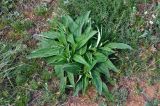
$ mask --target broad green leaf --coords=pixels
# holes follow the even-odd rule
[[[65,33],[66,31],[66,26],[62,23],[59,21],[57,23],[57,30],[58,32],[62,32]]]
[[[81,26],[85,25],[83,24],[86,23],[88,21],[89,17],[90,11],[87,12],[78,17],[75,22],[79,25]]]
[[[78,29],[78,25],[74,22],[70,24],[69,27],[71,32],[73,33],[74,37],[78,36],[80,34],[78,30],[76,29]]]
[[[46,60],[48,64],[65,64],[67,62],[65,58],[66,57],[64,57],[61,55],[57,55],[55,56],[51,56],[45,59]]]
[[[69,34],[67,37],[67,41],[70,43],[71,43],[72,54],[73,53],[75,53],[76,47],[76,46],[73,34]]]
[[[57,65],[54,67],[56,75],[60,78],[64,77],[64,73],[63,66],[61,65]]]
[[[97,63],[97,60],[94,60],[91,64],[88,70],[89,72],[94,68]]]
[[[87,52],[86,54],[87,60],[88,60],[91,65],[93,61],[93,54],[91,52]]]
[[[62,18],[61,19],[63,24],[67,27],[69,27],[70,24],[74,22],[72,18],[70,16],[66,15],[67,16],[62,16]]]
[[[88,26],[84,29],[85,31],[84,30],[84,35],[89,34],[87,33],[91,32],[92,28],[91,24],[91,20],[88,24]]]
[[[65,77],[61,77],[60,80],[60,91],[62,95],[65,91],[67,80],[67,78]]]
[[[63,70],[67,72],[69,72],[75,74],[79,74],[81,69],[81,66],[79,64],[73,63],[67,63],[69,64],[64,64],[63,66]]]
[[[114,71],[114,72],[118,72],[119,71],[112,62],[108,59],[106,59],[108,60],[104,63],[107,64],[108,68]]]
[[[77,45],[77,49],[79,49],[87,43],[97,32],[98,31],[92,31],[87,34],[82,36],[81,35],[81,39],[82,40],[78,41]]]
[[[75,45],[74,36],[71,34],[70,33],[67,37],[67,41],[73,45]]]
[[[29,58],[39,58],[52,56],[60,54],[60,50],[56,48],[41,48],[43,49],[39,49],[32,52],[31,53],[28,57]]]
[[[58,47],[58,45],[56,41],[50,39],[42,38],[38,44],[39,48],[51,48]]]
[[[100,75],[95,69],[92,73],[92,78],[93,76],[92,81],[96,88],[99,94],[101,95],[102,91],[102,81],[100,77]]]
[[[74,77],[73,73],[67,72],[67,75],[70,83],[73,87],[74,88],[75,88],[75,84]]]
[[[105,97],[112,101],[114,100],[113,95],[109,92],[108,88],[104,82],[102,82],[102,91],[104,96],[107,96]]]
[[[104,46],[107,47],[108,47],[112,49],[132,49],[129,45],[122,43],[110,43]]]
[[[65,25],[66,26],[68,27],[70,31],[74,36],[78,36],[79,34],[79,30],[78,29],[79,27],[77,23],[75,23],[71,17],[67,15],[67,16],[62,17],[62,20],[64,21],[62,21]]]
[[[75,90],[74,92],[74,96],[78,96],[79,91],[82,90],[83,86],[81,79],[79,82],[78,80],[78,84],[77,82]]]
[[[89,18],[90,11],[88,11],[88,12],[78,17],[75,22],[78,24],[77,33],[77,34],[79,37],[82,33],[82,29],[85,23],[88,23],[86,22],[90,19]]]
[[[61,31],[58,37],[59,42],[63,43],[66,47],[67,44],[67,39],[65,34],[63,34],[65,33]]]
[[[101,63],[96,67],[96,69],[97,71],[103,74],[108,78],[110,78],[110,75],[109,70],[107,65],[109,64]]]
[[[74,55],[73,60],[76,62],[86,65],[86,66],[90,66],[86,61],[81,55]]]
[[[64,47],[63,44],[62,44],[59,42],[51,39],[43,38],[42,39],[38,41],[40,41],[38,44],[39,48],[63,48]]]
[[[108,52],[115,53],[115,51],[114,51],[110,48],[106,46],[102,47],[100,47],[100,49],[105,51]]]
[[[49,32],[44,32],[40,34],[44,36],[43,37],[54,40],[55,39],[57,39],[57,36],[60,34],[58,32],[48,31]]]
[[[86,92],[86,90],[88,86],[89,81],[87,77],[85,75],[82,79],[83,88],[82,90],[83,96]]]
[[[89,67],[85,66],[84,65],[83,72],[83,73],[86,77],[91,78],[92,78],[92,76],[91,72],[92,66],[87,66]]]
[[[94,55],[97,62],[105,62],[107,58],[106,57],[103,53],[96,52]]]
[[[70,45],[66,45],[65,51],[64,54],[65,58],[66,57],[68,62],[72,61],[71,60],[70,57],[71,59],[71,52],[69,46]]]
[[[83,47],[79,49],[78,53],[81,55],[85,54],[87,50],[87,46],[88,45],[84,46]]]

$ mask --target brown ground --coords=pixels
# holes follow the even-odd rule
[[[129,93],[128,94],[127,99],[125,105],[128,106],[144,106],[147,101],[152,101],[150,100],[156,99],[160,100],[160,83],[156,83],[152,85],[149,85],[148,82],[147,78],[143,78],[145,77],[143,72],[142,76],[138,77],[137,76],[127,77],[121,78],[117,86],[118,89],[122,88],[122,87],[127,89]],[[53,3],[54,5],[54,0],[29,0],[32,1],[27,3],[28,4],[19,4],[18,10],[21,10],[26,18],[33,20],[36,26],[28,30],[29,35],[33,35],[47,30],[48,28],[47,21],[46,23],[47,18],[53,18],[53,14],[47,14],[46,17],[42,17],[36,16],[35,15],[33,12],[34,7],[39,3],[44,2],[49,2],[51,6]],[[86,96],[82,96],[76,97],[69,96],[67,102],[63,105],[68,106],[98,106],[102,100],[103,102],[104,100],[104,98],[99,98],[98,102],[97,100],[96,102],[96,93],[94,89],[94,88],[91,87],[88,91],[87,95]],[[27,45],[32,47],[32,46],[36,45],[36,41],[32,39],[27,42]],[[139,5],[139,9],[142,10],[144,9],[143,5]],[[158,50],[160,47],[160,43],[158,43],[157,46]],[[148,4],[148,8],[150,8],[152,6]]]
[[[120,86],[122,86],[128,89],[129,92],[126,104],[126,106],[145,106],[145,103],[148,101],[152,101],[150,100],[156,99],[160,100],[160,85],[159,83],[151,85],[148,85],[146,80],[141,80],[140,78],[134,77],[130,77],[132,78],[124,78],[120,81],[119,85],[120,83]],[[137,91],[140,90],[142,91]]]
[[[160,100],[160,83],[156,83],[152,85],[148,84],[148,79],[140,78],[143,76],[138,77],[134,76],[130,77],[125,77],[121,79],[116,87],[119,89],[124,88],[128,90],[128,94],[126,102],[123,104],[120,105],[124,106],[122,105],[129,106],[145,106],[146,103],[155,99]],[[96,92],[92,90],[95,88],[91,88],[88,90],[88,94],[85,96],[73,97],[69,97],[67,103],[66,101],[66,106],[99,106],[100,103],[104,101],[103,100],[104,98],[99,99],[101,100],[96,101]],[[115,106],[113,105],[108,105],[111,106]],[[159,106],[160,104],[158,105]]]

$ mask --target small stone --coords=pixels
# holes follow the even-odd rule
[[[149,21],[149,22],[152,26],[153,22],[153,21]]]
[[[155,18],[157,17],[153,14],[152,13],[152,18],[156,19]]]
[[[143,13],[146,15],[149,13],[146,11]]]

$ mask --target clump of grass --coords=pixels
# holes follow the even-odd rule
[[[34,13],[39,16],[43,16],[46,15],[47,11],[48,13],[48,8],[47,4],[39,4],[41,5],[37,5],[34,10]]]
[[[80,14],[85,12],[86,11],[91,10],[91,16],[92,20],[94,20],[93,26],[96,27],[102,28],[102,35],[104,36],[104,40],[109,41],[109,40],[114,41],[129,42],[126,40],[130,40],[132,39],[127,36],[129,36],[128,31],[129,26],[131,17],[130,16],[133,9],[132,7],[135,5],[135,1],[133,0],[126,1],[120,0],[81,0],[69,0],[69,1],[65,3],[61,2],[60,4],[61,8],[73,17],[77,17]]]
[[[20,42],[14,43],[8,43],[0,42],[0,89],[0,105],[9,105],[24,106],[28,104],[30,104],[31,100],[34,104],[43,104],[53,102],[53,99],[56,100],[56,97],[51,90],[48,89],[48,85],[45,84],[52,78],[53,78],[53,72],[49,72],[47,69],[43,69],[43,68],[39,66],[35,60],[31,61],[28,61],[25,57],[26,54],[28,50],[28,48]],[[35,102],[35,101],[31,94],[35,92],[35,91],[40,92],[38,93],[43,92],[41,96],[36,98],[36,99],[40,100]]]
[[[19,32],[24,31],[32,27],[33,27],[33,22],[31,20],[25,19],[27,20],[24,19],[22,20],[17,20],[11,24],[12,28],[16,31]]]
[[[1,5],[0,10],[0,14],[5,14],[11,11],[13,11],[11,10],[15,8],[15,1],[13,0],[1,0],[0,3],[0,7]]]

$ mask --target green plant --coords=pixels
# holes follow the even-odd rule
[[[46,14],[48,10],[47,4],[43,4],[36,6],[36,8],[34,10],[35,14],[39,16],[42,16]]]
[[[33,26],[33,22],[29,20],[25,19],[21,20],[16,20],[15,22],[11,23],[12,28],[17,32],[23,32],[28,29],[32,27]]]
[[[43,69],[43,67],[40,68],[38,64],[33,60],[34,61],[29,61],[25,58],[27,50],[26,46],[22,44],[22,42],[13,43],[5,42],[0,41],[0,105],[3,106],[9,105],[22,106],[29,105],[32,103],[36,104],[39,106],[43,105],[47,103],[51,103],[54,104],[56,99],[56,97],[52,91],[47,88],[49,88],[47,84],[49,79],[50,80],[53,76],[53,72],[51,70],[50,73],[47,69]],[[42,93],[40,97],[33,98],[31,94],[37,94],[36,92]],[[37,76],[40,76],[38,79]]]
[[[0,3],[0,7],[1,5],[0,10],[0,14],[5,14],[11,11],[12,11],[13,8],[15,8],[15,1],[13,0],[1,0]]]
[[[13,96],[14,90],[13,89],[15,84],[14,83],[13,78],[17,77],[18,79],[18,76],[15,71],[17,69],[15,68],[21,67],[22,64],[18,61],[17,60],[17,55],[23,51],[24,49],[22,45],[18,43],[19,44],[13,44],[5,43],[0,41],[0,71],[1,69],[0,74],[0,105],[9,104],[7,103],[12,102],[12,99],[10,97],[12,94]],[[10,93],[11,88],[13,91],[11,92]]]
[[[133,11],[133,6],[135,6],[135,4],[136,0],[66,0],[69,1],[64,3],[64,0],[58,0],[60,1],[59,4],[60,6],[66,13],[75,18],[78,15],[83,13],[89,10],[91,10],[91,18],[92,18],[94,23],[93,26],[94,28],[98,26],[98,27],[102,27],[103,33],[102,31],[103,40],[116,41],[121,41],[129,43],[131,43],[127,41],[133,41],[132,39],[135,39],[135,35],[134,38],[132,34],[136,32],[132,30],[134,29],[130,29],[130,24],[132,20],[131,17],[131,15]]]
[[[25,85],[30,78],[33,73],[35,73],[36,70],[35,69],[36,65],[33,61],[32,64],[23,62],[25,57],[23,52],[25,51],[26,47],[25,45],[18,41],[17,43],[8,43],[0,41],[0,105],[9,105],[9,104],[17,102],[16,105],[17,105],[20,103],[24,105],[26,105],[26,100],[28,101],[29,98],[23,91],[27,91],[28,92],[26,89],[22,91],[20,90],[20,87],[25,86],[27,85]],[[35,65],[32,65],[33,64]]]
[[[125,105],[123,104],[126,103],[128,95],[128,93],[129,93],[127,89],[123,87],[116,89],[115,90],[113,93],[115,98],[114,103],[115,103],[120,106],[121,106]]]
[[[1,21],[0,25],[0,29],[2,29],[6,26],[8,26],[11,22],[13,19],[15,21],[16,14],[14,13],[16,13],[15,10],[15,5],[16,1],[12,0],[1,0],[0,3],[0,21]]]
[[[13,65],[14,61],[16,57],[16,53],[17,54],[23,50],[22,47],[23,46],[19,44],[15,46],[11,46],[6,44],[2,42],[0,42],[0,70],[1,70],[0,74],[0,78],[1,78],[3,77],[1,76],[6,77],[9,75],[9,72],[17,67],[16,65]]]
[[[109,92],[106,83],[108,83],[111,79],[109,71],[111,70],[114,72],[118,72],[118,70],[108,57],[116,52],[112,49],[131,49],[131,47],[125,44],[121,43],[112,43],[102,42],[101,33],[98,28],[97,31],[93,30],[91,26],[91,20],[89,17],[90,12],[88,12],[80,16],[74,21],[71,17],[67,15],[62,17],[60,20],[56,20],[50,21],[52,28],[50,31],[42,33],[42,34],[39,39],[38,49],[32,52],[28,57],[29,58],[44,58],[47,62],[50,65],[54,65],[54,67],[56,74],[60,79],[60,90],[63,94],[66,88],[73,88],[74,90],[74,95],[78,95],[79,91],[82,91],[83,95],[86,91],[86,90],[90,84],[93,84],[96,88],[99,94],[103,94],[108,97],[112,97]]]

